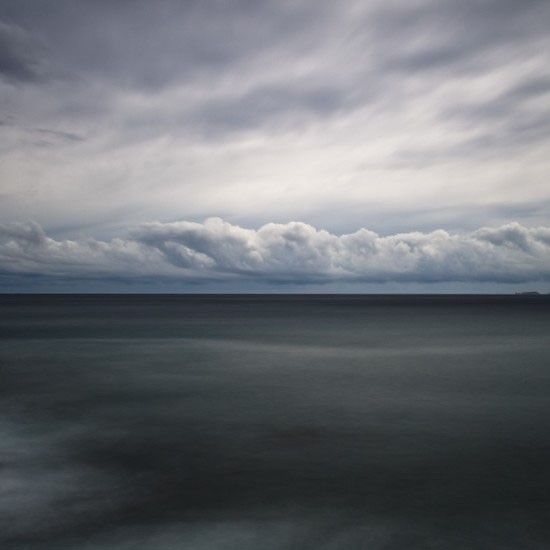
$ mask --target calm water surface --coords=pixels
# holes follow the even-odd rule
[[[443,296],[20,296],[0,296],[0,547],[4,549],[106,550],[253,549],[546,549],[550,547],[550,301],[549,297]]]

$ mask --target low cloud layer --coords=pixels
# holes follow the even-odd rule
[[[274,283],[326,283],[338,281],[386,282],[511,282],[550,281],[550,227],[528,228],[514,223],[495,228],[482,228],[466,234],[451,234],[443,230],[426,233],[416,232],[382,236],[363,228],[351,234],[336,235],[300,222],[281,224],[269,223],[257,229],[247,229],[212,217],[204,222],[149,223],[130,230],[125,238],[116,238],[107,242],[94,239],[56,240],[48,236],[38,224],[31,222],[0,225],[0,269],[3,274],[26,274],[71,277],[120,277],[125,278],[156,277],[197,282],[212,280],[241,280]]]

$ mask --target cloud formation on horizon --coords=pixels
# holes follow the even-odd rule
[[[341,281],[368,282],[508,282],[515,283],[550,280],[550,227],[528,228],[515,222],[495,228],[482,228],[470,233],[452,234],[440,229],[429,233],[413,232],[383,236],[363,228],[351,234],[336,235],[301,222],[281,224],[269,223],[257,229],[247,229],[216,218],[210,218],[202,223],[184,221],[169,223],[147,223],[130,230],[127,237],[103,241],[90,238],[75,240],[54,240],[35,222],[0,224],[0,274],[30,274],[73,278],[92,277],[96,278],[113,277],[128,278],[155,277],[196,282],[218,280],[261,281],[271,283],[325,283]]]

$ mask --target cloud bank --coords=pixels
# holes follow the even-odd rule
[[[281,224],[269,223],[257,229],[250,229],[231,224],[219,218],[210,218],[202,223],[185,221],[170,223],[148,223],[129,230],[126,237],[103,241],[90,238],[75,240],[56,240],[50,237],[35,222],[0,224],[0,272],[4,274],[28,274],[69,277],[119,277],[131,279],[143,277],[158,277],[196,282],[218,280],[241,280],[274,283],[326,283],[338,281],[379,282],[521,282],[550,280],[550,227],[529,228],[513,223],[494,228],[482,228],[470,233],[452,234],[440,229],[429,233],[414,232],[383,236],[363,228],[351,234],[336,235],[301,222]]]

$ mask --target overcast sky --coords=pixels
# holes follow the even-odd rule
[[[450,291],[550,290],[550,115],[550,2],[544,0],[392,0],[154,1],[0,0],[0,290],[101,290]]]

